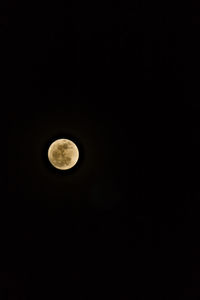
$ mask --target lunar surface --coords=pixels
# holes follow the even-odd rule
[[[51,164],[56,168],[62,170],[66,170],[71,168],[77,163],[79,156],[79,152],[77,147],[71,140],[65,139],[58,139],[51,144],[48,150],[48,158]]]

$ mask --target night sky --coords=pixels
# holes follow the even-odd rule
[[[4,113],[7,141],[6,178],[3,217],[3,243],[5,250],[5,268],[1,273],[1,283],[4,299],[124,299],[185,299],[191,292],[191,270],[186,272],[188,266],[185,258],[192,250],[185,252],[190,239],[192,212],[190,201],[190,192],[185,185],[186,179],[183,175],[187,167],[183,154],[184,136],[184,110],[187,106],[185,98],[185,75],[181,21],[176,14],[163,7],[155,8],[144,2],[133,2],[132,7],[123,8],[116,5],[89,5],[76,3],[68,5],[61,0],[46,7],[28,4],[24,12],[22,5],[10,4],[8,22],[1,27],[8,47],[9,82],[6,96]],[[47,158],[48,147],[55,138],[69,138],[79,146],[80,159],[74,168],[65,172],[51,168]],[[182,99],[182,105],[177,105],[177,99]]]

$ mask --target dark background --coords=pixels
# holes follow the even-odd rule
[[[6,128],[6,154],[4,161],[6,165],[6,179],[3,203],[2,231],[5,267],[1,273],[2,296],[11,299],[146,299],[150,297],[157,299],[182,299],[194,293],[191,264],[187,259],[195,248],[191,247],[192,210],[190,190],[187,186],[186,171],[188,167],[184,152],[186,145],[185,109],[189,106],[185,96],[186,76],[183,51],[184,42],[181,14],[166,7],[156,7],[144,2],[134,2],[131,6],[123,7],[116,4],[67,4],[59,1],[44,7],[39,4],[25,6],[11,2],[8,8],[8,19],[3,18],[1,32],[7,46],[4,56],[7,62],[8,83],[2,114],[2,126]],[[48,143],[59,137],[71,138],[80,148],[80,161],[70,172],[53,171],[47,160]]]

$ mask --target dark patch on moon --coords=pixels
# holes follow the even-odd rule
[[[57,148],[58,150],[62,151],[63,149],[63,145],[58,145]]]
[[[60,152],[58,151],[53,151],[52,155],[55,160],[57,160],[60,156]]]
[[[65,162],[68,166],[71,161],[71,158],[69,157],[65,157]]]

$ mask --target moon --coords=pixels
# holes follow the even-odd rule
[[[79,151],[77,147],[74,142],[70,141],[72,140],[61,138],[63,139],[58,139],[53,142],[50,146],[48,150],[48,158],[51,164],[56,168],[60,170],[65,170],[70,169],[75,166],[79,158]]]

